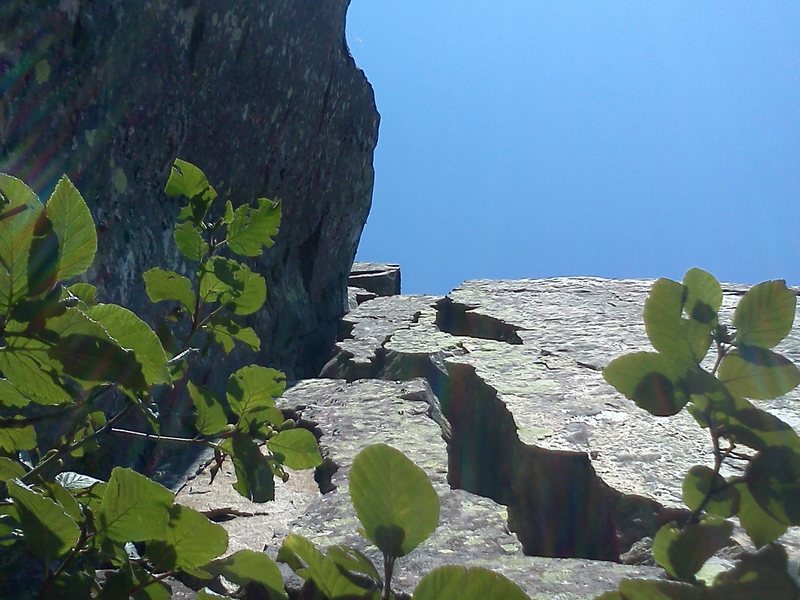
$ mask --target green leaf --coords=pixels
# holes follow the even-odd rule
[[[352,573],[360,573],[377,582],[382,580],[381,576],[372,562],[367,556],[358,550],[344,545],[334,545],[327,548],[326,554],[339,568]]]
[[[263,455],[258,447],[249,436],[236,433],[231,437],[224,440],[219,446],[230,455],[233,463],[237,480],[233,487],[242,496],[254,502],[264,502],[271,501],[274,497],[274,484],[272,467],[267,457]]]
[[[683,284],[687,290],[687,294],[684,304],[684,310],[688,317],[698,322],[713,325],[717,320],[717,314],[722,303],[723,293],[717,278],[707,272],[697,268],[692,268],[684,274]]]
[[[221,432],[228,424],[228,419],[224,407],[220,401],[211,391],[206,388],[196,386],[193,382],[189,381],[188,386],[189,393],[197,412],[197,417],[195,426],[199,433],[205,436],[213,436]]]
[[[80,534],[80,530],[77,524],[68,516],[62,507],[52,500],[12,480],[7,482],[8,493],[17,509],[19,518],[27,544],[33,554],[42,559],[46,564],[53,560],[66,554],[78,541]]]
[[[56,405],[71,402],[72,398],[63,385],[56,368],[57,363],[53,362],[48,355],[50,345],[41,341],[20,336],[6,337],[6,346],[0,350],[0,370],[17,393],[9,393],[7,400],[19,402],[21,396],[34,402],[46,405]],[[6,323],[6,332],[21,333],[25,325],[10,321]],[[3,384],[9,392],[8,384]]]
[[[23,477],[26,472],[25,468],[17,462],[5,457],[0,457],[0,481],[6,481],[10,479],[19,478]]]
[[[722,476],[705,466],[695,465],[689,471],[684,479],[682,487],[683,499],[690,510],[694,511],[698,509],[706,498],[710,496],[710,500],[705,504],[705,510],[712,514],[726,518],[735,515],[739,506],[739,496],[734,486],[728,484]]]
[[[509,600],[530,600],[521,588],[502,575],[481,567],[468,567],[453,565],[446,565],[432,570],[422,578],[416,587],[413,596],[414,600],[484,600],[490,598]]]
[[[152,302],[169,301],[177,301],[190,313],[194,311],[195,296],[191,281],[187,278],[175,272],[159,268],[151,268],[143,274],[147,294]]]
[[[352,501],[358,517],[364,528],[364,533],[387,557],[403,557],[431,535],[439,521],[439,499],[425,472],[399,451],[384,444],[375,444],[367,447],[355,457],[349,476],[349,489]]]
[[[270,598],[278,598],[286,600],[288,597],[285,592],[281,574],[279,568],[265,553],[252,550],[244,549],[224,558],[216,560],[203,568],[214,576],[222,576],[237,585],[244,586],[252,581],[266,588],[269,592]]]
[[[736,486],[740,499],[740,506],[738,514],[739,521],[754,544],[759,548],[776,540],[786,532],[788,526],[781,523],[768,514],[758,503],[750,492],[747,485],[742,483]]]
[[[733,529],[733,524],[723,519],[713,516],[708,516],[698,524],[686,524],[682,529],[673,523],[663,526],[657,533],[653,541],[653,556],[657,563],[661,566],[674,578],[693,582],[695,575],[707,560],[719,550],[727,545]]]
[[[777,521],[786,525],[800,525],[800,454],[786,446],[766,447],[757,453],[755,457],[748,463],[745,474],[748,489],[761,508]]]
[[[105,489],[99,515],[100,529],[109,539],[119,542],[140,541],[163,538],[170,516],[169,511],[174,495],[170,490],[140,474],[127,468],[115,467]]]
[[[93,285],[82,282],[77,282],[67,287],[67,290],[85,304],[90,306],[97,304],[97,288]]]
[[[636,352],[621,356],[609,363],[603,371],[603,378],[621,393],[655,416],[670,416],[679,412],[689,400],[689,396],[684,379],[686,375],[686,367],[661,354],[646,352]]]
[[[214,339],[217,343],[221,344],[226,355],[233,350],[236,341],[241,342],[255,351],[260,350],[260,339],[254,330],[250,327],[243,327],[231,319],[226,316],[217,315],[206,324],[204,328]]]
[[[277,560],[288,564],[297,575],[308,581],[312,581],[320,592],[326,598],[364,598],[370,588],[358,584],[356,580],[348,572],[343,572],[332,558],[324,555],[307,539],[299,535],[291,533],[286,536],[277,556]]]
[[[101,593],[97,596],[98,600],[118,600],[124,598],[133,598],[133,600],[169,600],[172,596],[170,588],[164,583],[138,564],[126,562],[122,569],[110,572],[107,576]]]
[[[266,419],[269,409],[275,409],[275,399],[279,398],[285,390],[286,381],[283,373],[277,370],[256,365],[249,365],[238,370],[230,376],[227,385],[227,400],[233,412],[239,416],[239,421],[242,429],[249,429],[254,421]]]
[[[644,320],[646,330],[653,347],[660,353],[676,361],[699,363],[710,345],[710,325],[699,327],[681,317],[688,291],[683,285],[674,281],[662,278],[655,282],[645,303]],[[699,341],[695,340],[699,334]],[[696,352],[699,346],[700,352]]]
[[[165,533],[157,540],[147,543],[146,555],[160,571],[172,571],[176,570],[191,573],[224,553],[228,546],[228,533],[221,525],[212,522],[200,512],[176,503],[169,508],[169,522]]]
[[[3,217],[0,221],[0,314],[7,314],[13,306],[27,295],[28,266],[34,228],[43,209],[42,204],[32,190],[19,179],[0,173],[0,212]]]
[[[713,590],[717,599],[751,599],[764,598],[767,590],[769,600],[796,600],[800,595],[800,589],[796,583],[789,574],[789,568],[786,551],[781,545],[773,544],[752,555],[746,555],[737,563],[733,569],[720,573],[714,581]]]
[[[57,272],[57,278],[63,280],[84,273],[93,262],[97,247],[97,240],[94,220],[83,198],[67,176],[61,176],[46,206],[46,214],[52,225],[60,249]]]
[[[204,264],[200,284],[200,294],[204,301],[208,303],[218,302],[228,307],[234,314],[241,315],[251,314],[259,310],[263,305],[266,299],[266,284],[263,277],[253,272],[245,265],[236,261],[215,256]]]
[[[770,350],[756,346],[743,346],[726,354],[719,366],[718,377],[728,388],[732,394],[755,399],[771,399],[785,394],[792,390],[800,384],[800,370],[787,358]]]
[[[203,238],[201,232],[196,225],[189,221],[178,224],[174,229],[174,237],[176,244],[183,255],[190,260],[199,261],[206,257],[209,252],[209,245]]]
[[[314,435],[306,429],[298,428],[282,431],[268,440],[267,445],[278,461],[293,469],[303,469],[314,468],[322,463],[322,459],[319,453],[317,441]]]
[[[9,408],[19,409],[29,405],[34,399],[20,391],[13,383],[6,379],[0,377],[0,408],[4,409]]]
[[[263,247],[270,248],[274,243],[274,238],[278,231],[281,220],[280,204],[260,197],[256,209],[246,205],[238,207],[234,213],[233,220],[228,229],[228,246],[232,252],[244,256],[252,257],[261,255]]]
[[[201,223],[210,205],[218,194],[209,183],[204,173],[197,166],[177,158],[174,163],[164,192],[169,196],[185,196],[190,202],[186,210],[181,212],[181,219],[191,219],[197,226]]]
[[[171,379],[167,365],[167,358],[159,339],[150,327],[134,313],[120,306],[112,304],[100,304],[87,308],[87,315],[94,320],[101,324],[111,337],[123,348],[133,352],[136,360],[140,365],[146,382],[150,385],[169,383]]]
[[[6,427],[0,428],[0,449],[9,453],[16,452],[22,450],[31,450],[37,447],[37,439],[35,429],[30,425],[23,427]]]
[[[751,288],[742,298],[735,311],[733,322],[737,330],[736,339],[741,344],[766,348],[772,348],[787,336],[791,330],[795,315],[796,307],[796,294],[787,288],[784,280],[775,280],[761,283]]]

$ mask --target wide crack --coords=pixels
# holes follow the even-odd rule
[[[347,379],[376,378],[391,380],[426,379],[439,401],[444,418],[431,415],[442,427],[448,446],[448,481],[450,485],[493,500],[507,507],[509,529],[516,533],[526,555],[616,561],[638,541],[654,535],[661,525],[686,516],[684,511],[666,508],[650,498],[623,494],[607,485],[596,473],[586,452],[551,450],[522,442],[513,416],[494,388],[479,376],[472,365],[446,360],[448,354],[408,353],[386,349],[391,336],[376,351],[377,359],[366,369],[363,364],[350,371],[347,358],[341,356],[328,374]],[[449,302],[439,302],[436,325],[447,327],[452,335],[462,334],[514,343],[519,329],[499,320],[469,312],[468,308]]]

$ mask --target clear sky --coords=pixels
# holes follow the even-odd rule
[[[751,283],[776,277],[800,285],[800,1],[721,1],[353,0],[348,15],[348,40],[351,52],[372,83],[382,118],[375,160],[376,178],[373,205],[359,248],[358,260],[401,263],[404,293],[445,293],[464,280],[581,275],[679,278],[692,265],[707,269],[724,281]]]

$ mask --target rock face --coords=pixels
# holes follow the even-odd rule
[[[92,275],[107,299],[152,316],[140,273],[151,266],[179,264],[170,229],[179,207],[162,193],[173,159],[179,157],[201,166],[222,197],[230,197],[236,205],[263,195],[283,201],[283,222],[276,246],[253,264],[268,279],[269,301],[253,323],[264,340],[260,361],[286,370],[290,378],[316,374],[335,340],[338,320],[346,309],[348,273],[371,202],[373,176],[372,156],[377,137],[378,117],[371,88],[349,54],[343,34],[348,0],[233,0],[223,3],[206,0],[187,0],[177,3],[160,0],[89,2],[85,0],[34,2],[10,0],[0,6],[0,170],[20,177],[46,198],[62,173],[67,173],[83,194],[99,225],[99,251]]]
[[[628,577],[664,577],[663,570],[653,567],[648,538],[663,524],[682,514],[681,477],[692,465],[711,461],[711,443],[688,415],[656,419],[621,396],[602,380],[601,368],[621,353],[648,348],[641,313],[651,282],[566,278],[541,280],[468,282],[444,297],[389,295],[364,301],[343,318],[341,342],[319,378],[301,381],[284,395],[283,406],[317,434],[325,461],[313,481],[308,473],[296,474],[277,489],[275,505],[252,505],[231,492],[232,472],[224,473],[210,486],[206,474],[193,479],[179,494],[179,500],[202,510],[233,508],[238,516],[225,522],[233,548],[264,548],[274,557],[286,532],[300,533],[321,547],[344,542],[380,559],[357,532],[359,527],[347,491],[347,475],[355,454],[370,443],[384,442],[401,450],[426,471],[438,493],[442,505],[440,526],[430,539],[398,563],[395,578],[399,591],[410,592],[426,571],[443,564],[479,565],[497,570],[516,582],[533,598],[593,599]],[[800,425],[797,390],[787,397],[763,402],[763,406],[796,428]],[[712,559],[700,576],[712,578],[716,571],[730,567],[738,549],[731,546]],[[800,359],[800,334],[795,330],[778,350],[795,360]],[[744,288],[727,286],[722,311],[725,321]],[[797,534],[791,532],[782,539],[794,561],[800,556]],[[285,579],[294,590],[302,583],[286,568]],[[745,534],[737,529],[733,539],[750,550]]]

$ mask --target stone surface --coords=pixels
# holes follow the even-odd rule
[[[669,419],[653,417],[626,400],[602,379],[601,368],[620,354],[649,347],[642,321],[642,309],[651,281],[610,281],[590,277],[542,280],[468,282],[438,301],[430,297],[397,297],[368,301],[346,316],[349,333],[322,374],[343,378],[378,377],[395,380],[422,376],[429,381],[454,429],[449,451],[450,484],[492,498],[508,506],[509,526],[517,532],[527,553],[612,559],[674,516],[681,505],[681,476],[695,463],[711,464],[711,442],[685,411]],[[797,391],[785,397],[760,404],[796,428],[800,420]],[[722,316],[728,316],[744,288],[727,285]],[[800,336],[795,330],[779,349],[797,361]],[[551,534],[554,520],[572,526],[571,534],[556,537]],[[799,550],[794,534],[785,539],[791,551]]]
[[[200,165],[223,198],[230,197],[236,205],[263,195],[283,201],[283,222],[276,246],[253,264],[267,279],[270,292],[267,305],[252,321],[263,338],[260,362],[284,369],[290,378],[316,374],[334,344],[339,317],[346,311],[348,274],[371,201],[373,176],[372,159],[379,119],[370,85],[351,57],[343,35],[348,0],[264,0],[108,1],[67,0],[43,2],[6,0],[0,4],[0,169],[19,177],[46,197],[62,173],[67,173],[85,197],[99,225],[99,252],[90,276],[101,286],[105,298],[153,316],[140,276],[150,266],[179,264],[170,231],[179,205],[162,194],[173,158],[180,157]]]
[[[362,288],[379,296],[387,296],[396,295],[401,293],[401,277],[400,266],[396,264],[383,264],[375,263],[355,262],[352,267],[349,279],[349,285],[353,287]]]
[[[480,565],[501,572],[522,587],[534,599],[588,600],[616,587],[623,577],[656,577],[662,572],[658,569],[576,559],[559,559],[525,556],[517,539],[506,527],[506,510],[502,505],[459,489],[451,489],[447,481],[447,446],[442,436],[450,432],[428,384],[423,379],[395,382],[376,380],[347,381],[331,379],[314,379],[302,381],[286,393],[282,402],[285,407],[301,407],[302,417],[322,432],[320,447],[328,465],[336,465],[329,479],[321,482],[325,495],[309,483],[308,473],[293,473],[287,484],[277,486],[275,502],[255,506],[235,496],[229,473],[207,486],[208,474],[197,476],[178,493],[178,501],[213,514],[227,514],[232,517],[222,523],[230,533],[232,550],[247,547],[265,550],[274,557],[287,530],[306,536],[319,546],[344,543],[362,550],[380,565],[379,553],[358,534],[359,525],[349,498],[347,476],[354,456],[369,443],[384,442],[402,451],[427,472],[441,500],[441,523],[432,536],[408,556],[398,560],[394,580],[397,591],[411,592],[420,578],[431,569],[444,564]],[[283,564],[284,577],[290,588],[296,589],[303,583]],[[244,514],[237,517],[230,509]]]

